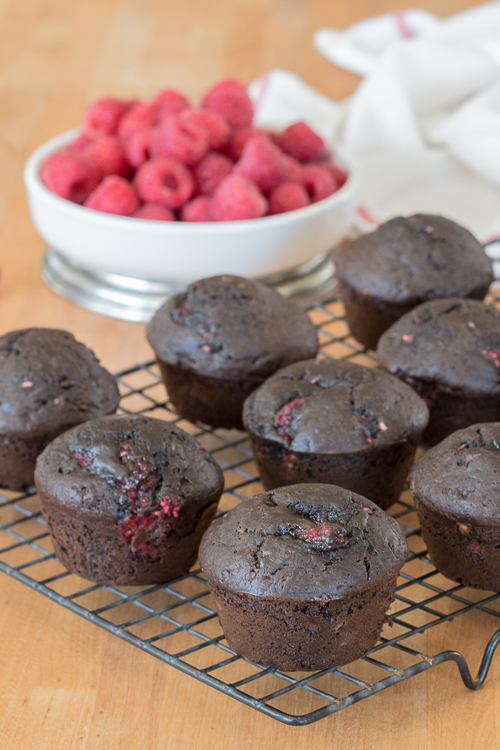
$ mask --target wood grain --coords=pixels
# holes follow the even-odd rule
[[[38,325],[68,328],[95,350],[107,367],[116,370],[152,356],[141,325],[109,320],[80,309],[54,295],[40,280],[39,267],[44,245],[30,223],[22,181],[22,167],[29,153],[46,139],[77,124],[89,99],[106,94],[148,97],[165,85],[176,86],[195,98],[216,79],[230,74],[248,81],[272,67],[289,68],[325,94],[337,98],[350,94],[357,82],[356,77],[330,66],[312,47],[312,31],[321,26],[344,27],[362,17],[404,8],[398,0],[232,0],[175,0],[0,0],[0,333],[19,327]],[[500,747],[500,674],[496,662],[484,689],[472,694],[464,688],[453,665],[439,667],[305,729],[286,727],[206,687],[70,613],[0,573],[0,746],[2,750],[119,749],[127,750],[259,748],[353,748],[360,750],[415,748],[422,750],[478,750]],[[421,649],[432,654],[456,644],[476,668],[492,628],[491,619],[479,613],[431,631],[421,638]],[[461,0],[425,0],[418,5],[446,15],[475,4]]]

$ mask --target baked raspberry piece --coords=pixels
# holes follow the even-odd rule
[[[232,174],[220,183],[212,199],[212,214],[215,221],[231,221],[258,218],[264,216],[268,208],[268,202],[254,183],[241,175]]]
[[[136,169],[148,160],[151,143],[155,130],[154,128],[145,128],[147,129],[137,131],[126,141],[125,151],[128,162]]]
[[[324,156],[327,152],[326,146],[322,138],[316,133],[304,122],[296,122],[284,130],[276,139],[279,146],[283,151],[296,159],[300,162],[306,162],[315,160]]]
[[[119,124],[117,133],[120,138],[126,141],[136,132],[155,126],[158,121],[158,106],[154,103],[138,103],[124,115]]]
[[[139,207],[140,202],[135,191],[129,182],[118,176],[112,175],[105,178],[86,200],[84,204],[87,208],[107,213],[124,216],[132,216]]]
[[[302,166],[296,159],[285,154],[284,153],[284,158],[287,166],[288,172],[287,177],[287,181],[292,182],[300,182],[300,177]]]
[[[229,125],[219,114],[199,109],[184,109],[179,116],[180,121],[186,123],[192,123],[205,131],[208,139],[208,148],[216,150],[222,148],[229,139],[230,131]]]
[[[184,205],[181,212],[181,220],[188,222],[209,222],[213,220],[212,218],[211,199],[207,196],[198,196]]]
[[[185,122],[180,119],[180,114],[166,118],[155,131],[151,142],[150,153],[155,158],[161,158],[166,157],[173,158],[187,165],[191,166],[199,162],[208,150],[208,137],[206,131],[193,122]]]
[[[105,97],[92,102],[87,109],[85,114],[84,125],[86,131],[96,133],[102,135],[114,135],[117,131],[119,122],[125,113],[134,105],[135,101],[125,101],[109,97]]]
[[[93,163],[97,166],[103,177],[114,174],[124,177],[128,177],[131,171],[123,145],[116,136],[110,135],[101,137],[92,141],[83,150],[83,154]]]
[[[133,215],[136,218],[161,221],[176,221],[175,215],[172,210],[160,204],[152,203],[146,203],[136,210]]]
[[[245,86],[240,82],[234,79],[224,79],[213,86],[204,96],[202,100],[202,109],[214,112],[220,114],[233,129],[245,127],[251,125],[254,113],[253,105],[249,97]]]
[[[229,140],[224,148],[224,153],[228,155],[235,163],[240,159],[244,147],[247,141],[254,136],[259,135],[266,137],[269,137],[269,133],[263,129],[255,128],[252,125],[234,130],[231,134]]]
[[[300,178],[300,182],[306,189],[312,203],[317,202],[331,195],[336,191],[337,187],[332,176],[324,166],[309,164],[302,167]]]
[[[338,190],[346,183],[348,177],[347,173],[343,168],[336,164],[332,162],[326,162],[321,165],[330,173],[333,178]]]
[[[296,182],[286,182],[279,185],[270,192],[269,199],[269,214],[278,214],[305,207],[310,203],[309,197],[305,188],[300,184]]]
[[[99,169],[82,155],[67,150],[63,150],[50,155],[41,166],[40,176],[43,183],[47,188],[62,198],[81,204],[89,196],[99,183],[101,176]]]
[[[191,172],[179,161],[173,158],[163,158],[161,159],[153,159],[143,164],[138,170],[134,179],[134,185],[140,197],[147,203],[158,203],[172,209],[180,208],[190,199],[194,192],[195,182]]]
[[[153,103],[158,107],[159,119],[160,121],[170,114],[177,114],[184,109],[190,107],[189,100],[179,92],[172,89],[164,89],[158,94]]]
[[[228,158],[220,154],[212,153],[208,153],[196,167],[194,170],[199,192],[203,195],[209,196],[213,194],[220,182],[228,176],[234,167],[233,162]]]
[[[256,136],[249,139],[245,145],[240,159],[235,168],[236,173],[254,182],[265,194],[281,183],[287,177],[288,167],[279,148],[267,137]]]

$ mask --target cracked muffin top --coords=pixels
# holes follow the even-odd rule
[[[52,433],[55,429],[60,432],[90,419],[115,412],[119,402],[119,393],[115,379],[107,370],[101,367],[93,352],[67,331],[47,328],[31,328],[10,332],[0,337],[0,431]]]
[[[383,224],[376,230],[343,245],[336,258],[335,264],[339,278],[362,294],[375,298],[400,303],[413,303],[413,306],[427,299],[442,297],[471,297],[482,299],[493,279],[492,262],[485,253],[483,247],[468,230],[454,222],[441,216],[419,214],[407,217],[397,217]]]
[[[480,301],[453,298],[429,301],[424,303],[402,317],[385,332],[378,343],[377,352],[384,367],[390,372],[418,387],[424,385],[439,387],[448,394],[471,396],[497,396],[500,392],[500,311]]]
[[[183,366],[203,375],[232,378],[247,377],[264,378],[286,364],[315,356],[318,349],[318,338],[314,326],[306,313],[292,300],[285,297],[261,282],[226,275],[200,280],[190,285],[185,293],[173,296],[159,309],[147,327],[147,338],[159,358],[171,364]]]
[[[429,413],[424,401],[407,385],[384,371],[345,361],[322,359],[296,363],[278,371],[246,399],[242,418],[248,431],[257,436],[286,446],[294,451],[328,453],[357,450],[384,444],[391,444],[421,432],[427,424]]]
[[[199,552],[200,563],[209,583],[219,585],[232,591],[261,596],[280,596],[296,598],[337,598],[381,584],[404,564],[408,551],[405,537],[398,523],[372,502],[359,495],[333,485],[317,484],[301,484],[280,488],[245,500],[224,516],[216,520],[204,535]]]

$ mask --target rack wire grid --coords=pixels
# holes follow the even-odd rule
[[[389,512],[398,520],[407,536],[410,554],[400,576],[391,612],[392,624],[385,626],[378,644],[362,658],[343,667],[311,673],[286,673],[247,662],[234,653],[226,644],[202,571],[196,566],[188,575],[165,584],[148,587],[127,587],[94,585],[68,572],[56,559],[36,495],[4,491],[0,496],[0,570],[77,614],[177,669],[269,716],[293,726],[312,723],[449,660],[456,662],[464,684],[472,690],[484,683],[500,633],[492,633],[500,619],[500,594],[467,589],[438,574],[425,549],[408,488]],[[156,363],[148,362],[130,368],[116,375],[121,393],[120,413],[140,413],[172,421],[193,435],[216,459],[225,473],[225,491],[220,504],[220,514],[262,490],[246,435],[238,431],[214,430],[182,420],[168,402]],[[361,348],[349,334],[339,296],[307,308],[319,331],[322,356],[349,360],[372,366],[377,364],[376,355]],[[487,643],[476,680],[472,678],[465,656],[450,649],[430,656],[427,652],[435,644],[442,648],[441,639],[431,637],[443,624],[466,617],[473,619],[466,631]],[[492,294],[489,300],[500,306],[500,297]],[[462,649],[468,646],[462,630]]]

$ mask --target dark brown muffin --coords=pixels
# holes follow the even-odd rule
[[[250,435],[253,450],[265,489],[306,482],[324,482],[338,485],[368,497],[384,509],[396,502],[402,491],[422,433],[428,421],[428,408],[413,390],[385,372],[344,361],[321,359],[296,363],[277,372],[246,400],[244,410],[244,423]]]
[[[92,351],[76,340],[72,334],[62,330],[43,328],[31,328],[10,332],[0,338],[0,486],[16,490],[26,490],[32,485],[36,458],[49,442],[62,432],[87,420],[115,412],[119,402],[119,393],[114,377],[102,367]]]
[[[455,432],[425,454],[416,464],[412,472],[412,488],[423,537],[432,560],[440,573],[466,586],[500,592],[500,422],[477,424]]]
[[[241,413],[244,399],[270,375],[285,364],[315,356],[318,348],[318,338],[313,325],[306,313],[293,301],[282,296],[269,287],[259,282],[232,276],[219,276],[196,282],[189,287],[186,293],[170,298],[156,314],[147,327],[148,340],[155,351],[165,384],[173,405],[182,416],[192,421],[200,421],[213,426],[242,429]]]
[[[55,439],[38,458],[35,480],[57,557],[70,571],[95,582],[134,585],[161,583],[185,574],[195,561],[201,536],[213,519],[223,488],[222,472],[210,455],[203,451],[194,438],[168,422],[137,415],[125,415],[100,418],[74,428]]]
[[[408,217],[397,217],[383,224],[375,231],[343,245],[336,259],[336,270],[345,307],[348,325],[353,336],[366,347],[374,349],[382,333],[401,317],[422,302],[433,298],[456,297],[483,300],[493,279],[492,261],[486,256],[483,247],[468,230],[450,220],[440,216],[419,214]]]
[[[240,655],[253,662],[287,671],[327,669],[355,660],[376,644],[391,603],[399,572],[407,557],[407,543],[398,523],[369,500],[333,485],[304,484],[279,489],[245,500],[223,517],[215,521],[203,537],[199,557],[229,646]]]
[[[500,420],[500,312],[493,307],[475,300],[444,299],[424,303],[403,317],[381,337],[377,350],[382,364],[387,370],[413,387],[425,399],[430,411],[429,424],[423,435],[424,443],[434,445],[456,430],[476,423]]]

